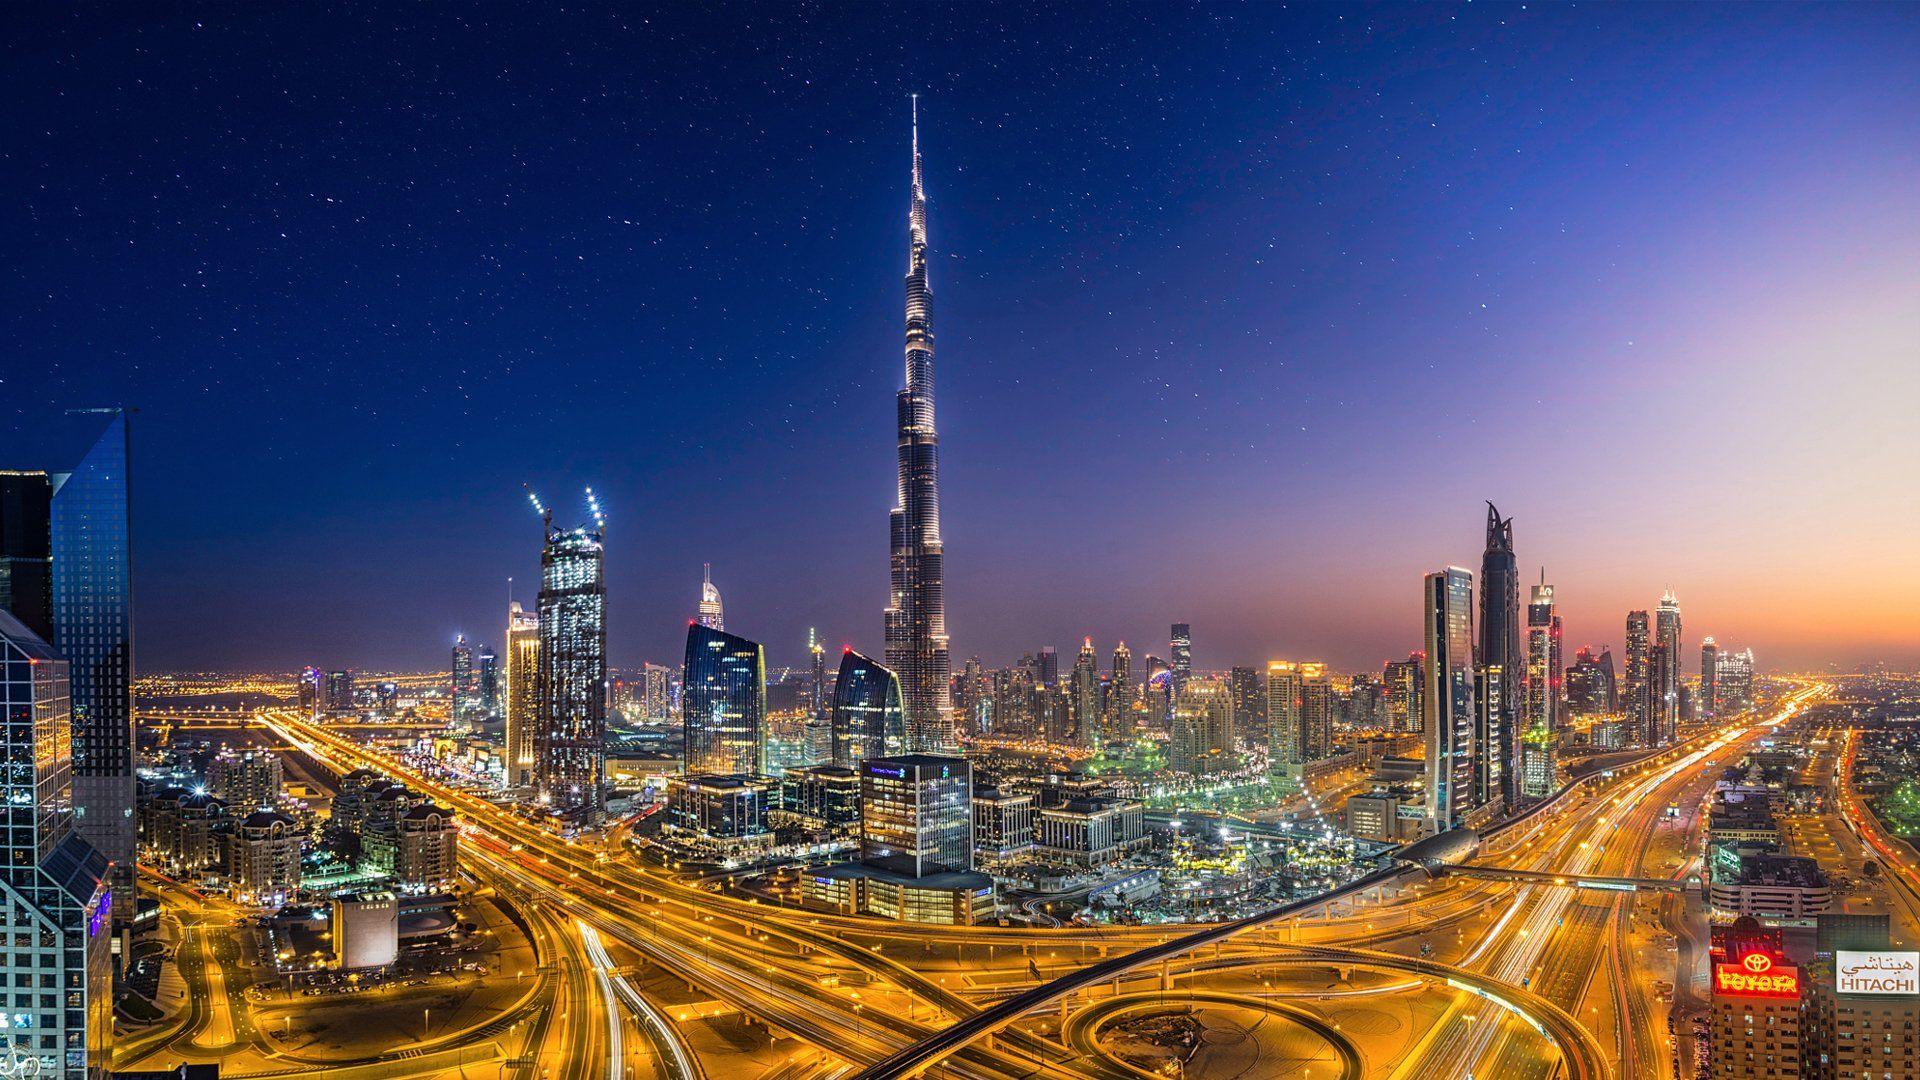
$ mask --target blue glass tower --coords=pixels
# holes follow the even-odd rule
[[[135,661],[130,545],[128,424],[126,410],[112,409],[106,429],[73,472],[55,476],[50,520],[54,646],[70,664],[72,732],[72,793],[75,821],[81,834],[112,863],[111,878],[118,915],[132,915],[136,837],[132,685]]]
[[[684,659],[682,695],[685,773],[761,776],[765,771],[765,727],[766,705],[764,648],[758,643],[697,622],[689,625]]]
[[[901,682],[892,670],[851,649],[844,651],[835,687],[832,715],[833,764],[843,768],[856,769],[863,761],[904,753],[906,733]]]

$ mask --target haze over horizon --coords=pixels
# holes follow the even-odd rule
[[[1518,7],[1084,9],[1069,5],[983,18],[959,9],[699,13],[417,12],[21,10],[6,42],[7,292],[0,467],[62,467],[72,406],[133,405],[139,670],[440,669],[455,632],[500,647],[508,578],[532,601],[540,540],[523,481],[570,518],[589,483],[607,505],[611,661],[674,663],[708,561],[736,631],[767,643],[774,665],[799,663],[808,631],[879,654],[906,245],[908,93],[918,91],[928,184],[952,666],[975,654],[998,666],[1045,645],[1164,654],[1169,622],[1191,622],[1202,669],[1294,656],[1362,669],[1419,647],[1419,575],[1448,564],[1478,569],[1485,499],[1513,517],[1523,584],[1546,570],[1566,618],[1566,646],[1622,644],[1625,613],[1678,591],[1690,671],[1707,633],[1771,670],[1920,662],[1920,424],[1920,189],[1920,31],[1897,7]]]

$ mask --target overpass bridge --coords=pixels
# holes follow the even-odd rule
[[[1586,889],[1625,892],[1661,892],[1683,894],[1690,890],[1698,892],[1703,890],[1703,883],[1697,879],[1683,878],[1642,878],[1568,874],[1463,864],[1447,868],[1441,873],[1487,880],[1497,880]]]

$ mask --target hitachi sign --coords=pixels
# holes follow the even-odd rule
[[[1920,995],[1920,952],[1850,951],[1836,951],[1835,968],[1835,989],[1838,994],[1868,995]]]

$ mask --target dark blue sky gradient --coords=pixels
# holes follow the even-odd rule
[[[1920,446],[1882,401],[1913,400],[1920,20],[1907,6],[859,6],[813,10],[676,5],[656,11],[273,7],[16,9],[8,14],[1,127],[6,359],[0,362],[0,464],[46,464],[66,405],[137,404],[140,627],[144,668],[430,667],[456,630],[498,645],[508,574],[531,599],[539,536],[521,482],[573,514],[588,483],[609,507],[612,659],[676,661],[703,561],[713,561],[733,630],[770,642],[774,663],[798,662],[807,626],[867,650],[879,648],[900,350],[909,91],[920,90],[930,201],[950,622],[956,656],[1005,662],[1043,644],[1163,651],[1169,621],[1191,620],[1202,667],[1296,654],[1364,667],[1416,644],[1419,572],[1477,561],[1483,498],[1515,515],[1522,566],[1559,582],[1570,644],[1620,642],[1623,611],[1679,589],[1689,631],[1760,649],[1762,666],[1911,656],[1920,602],[1874,607],[1873,583],[1913,571],[1914,498],[1880,487]],[[1768,574],[1819,538],[1820,512],[1847,514],[1863,532],[1841,578],[1780,594]],[[1810,382],[1825,388],[1817,433],[1792,436]],[[1819,480],[1817,506],[1783,493]]]

